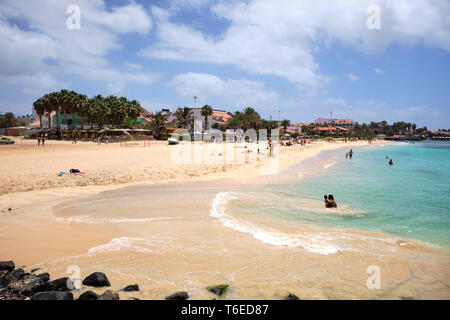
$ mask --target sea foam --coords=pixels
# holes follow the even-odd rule
[[[223,225],[236,231],[249,234],[262,242],[278,246],[297,247],[301,247],[308,251],[326,255],[335,253],[342,249],[334,245],[327,243],[328,238],[320,234],[315,235],[315,236],[302,234],[294,235],[276,231],[266,230],[251,223],[239,221],[224,212],[226,212],[227,203],[231,200],[237,199],[236,193],[230,192],[219,192],[214,199],[210,211],[210,216],[218,219]]]
[[[89,249],[88,254],[90,256],[100,253],[105,252],[117,251],[126,250],[137,252],[146,253],[150,253],[154,251],[149,247],[153,244],[150,240],[142,238],[121,237],[112,239],[110,243],[102,245],[97,246]]]

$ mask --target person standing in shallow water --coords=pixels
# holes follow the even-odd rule
[[[353,153],[352,149],[348,152],[347,152],[345,157],[348,158],[352,159]]]
[[[390,159],[388,164],[392,166],[394,164],[392,159]]]

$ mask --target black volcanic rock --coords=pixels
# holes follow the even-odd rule
[[[95,287],[109,287],[110,283],[105,274],[101,272],[94,272],[83,280],[82,284],[85,285]]]
[[[125,287],[118,291],[120,291],[128,292],[139,291],[139,287],[138,284],[132,284],[134,285],[129,285]]]
[[[15,281],[10,283],[8,287],[8,291],[13,294],[20,296],[31,296],[38,292],[46,291],[48,286],[48,282],[33,274],[26,274],[21,280]]]
[[[166,297],[165,299],[168,300],[186,300],[190,297],[189,296],[187,292],[178,292]]]
[[[5,270],[1,270],[0,273],[0,287],[5,286],[6,286],[10,283],[7,280],[7,278],[9,271]]]
[[[42,281],[47,282],[50,280],[50,276],[49,273],[42,273],[38,275],[37,275]]]
[[[63,278],[56,279],[48,283],[48,291],[69,291],[74,289],[75,288],[71,279],[67,277],[63,277]]]
[[[0,270],[2,270],[11,271],[15,269],[15,265],[13,261],[0,261]]]
[[[89,290],[83,293],[79,296],[78,300],[97,300],[99,299],[99,295],[92,291]]]
[[[10,272],[9,273],[7,277],[11,280],[9,281],[14,281],[21,280],[26,274],[25,272],[21,267]]]
[[[300,298],[299,298],[294,294],[289,293],[284,299],[285,300],[300,300]]]
[[[41,292],[37,293],[32,296],[31,300],[73,300],[73,295],[71,292],[51,291],[47,291],[45,292]]]

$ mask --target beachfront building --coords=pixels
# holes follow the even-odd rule
[[[223,126],[224,126],[230,118],[233,118],[224,110],[218,110],[214,109],[212,115],[208,117],[208,122],[206,125],[205,121],[205,117],[201,115],[202,108],[194,108],[190,109],[192,110],[195,121],[201,121],[203,129],[210,128],[212,128],[216,123],[218,127]]]
[[[353,128],[356,124],[356,122],[350,119],[333,119],[319,118],[314,121],[315,124],[323,126],[332,126],[341,127],[349,129]]]
[[[84,125],[85,128],[90,127],[91,124],[89,122],[87,117],[81,117],[76,113],[74,114],[74,118],[71,113],[65,112],[62,110],[57,111],[59,112],[58,117],[56,117],[56,112],[52,112],[51,118],[52,126],[53,127],[57,127],[57,126],[62,129],[69,129],[76,128],[74,129],[81,128],[82,126],[82,121]],[[56,122],[59,121],[59,123]]]
[[[328,126],[326,127],[318,127],[314,128],[314,131],[316,131],[318,135],[327,136],[339,135],[343,135],[347,133],[350,130],[347,128],[335,126]]]

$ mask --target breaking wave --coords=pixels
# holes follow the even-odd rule
[[[249,234],[262,242],[278,246],[301,247],[308,251],[325,255],[337,253],[338,251],[343,249],[327,242],[333,240],[328,236],[321,233],[313,234],[289,234],[276,231],[268,230],[258,227],[251,223],[239,221],[236,219],[225,213],[227,205],[230,200],[237,199],[235,192],[219,192],[214,199],[210,211],[210,216],[218,219],[223,225],[236,231]]]

